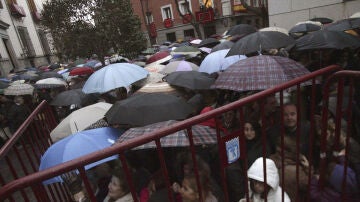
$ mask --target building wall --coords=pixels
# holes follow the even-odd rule
[[[0,11],[0,20],[8,24],[9,26],[7,29],[1,30],[2,35],[1,36],[2,40],[0,40],[0,52],[1,56],[0,63],[1,73],[3,76],[9,73],[12,69],[17,70],[22,69],[26,67],[30,67],[31,65],[30,61],[24,51],[22,42],[19,34],[16,28],[19,26],[26,27],[29,34],[29,37],[33,46],[35,54],[34,58],[32,58],[34,66],[45,65],[49,63],[48,59],[52,62],[56,61],[56,58],[52,57],[51,55],[47,58],[45,57],[45,53],[41,44],[38,33],[38,29],[43,29],[33,18],[30,10],[28,4],[27,0],[18,0],[17,3],[18,5],[23,7],[26,15],[26,17],[16,18],[12,16],[9,10],[10,9],[5,0],[1,0],[3,7]],[[11,63],[10,56],[7,50],[4,41],[6,39],[11,46],[13,51],[14,60],[14,64]],[[35,3],[39,13],[41,12],[42,6],[42,0],[36,0]],[[53,47],[51,43],[49,43],[50,47]]]
[[[269,11],[269,26],[276,26],[281,27],[289,29],[294,26],[297,22],[304,21],[308,20],[315,17],[326,17],[331,19],[335,21],[346,18],[350,16],[354,13],[360,11],[360,0],[358,0],[343,2],[343,0],[283,0],[278,0],[274,1],[268,1]]]

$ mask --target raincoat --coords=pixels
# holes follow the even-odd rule
[[[274,162],[270,159],[266,159],[266,165],[267,183],[272,189],[268,192],[267,199],[268,202],[275,202],[282,201],[282,190],[280,186],[279,185],[279,177],[278,170]],[[248,178],[263,182],[264,181],[263,164],[263,158],[261,157],[256,160],[251,166],[248,171]],[[258,194],[253,192],[250,187],[250,182],[249,184],[249,196],[251,200],[252,198],[252,202],[261,202],[265,200]],[[288,196],[286,192],[284,194],[284,202],[290,202],[290,198]],[[239,201],[244,201],[243,199]]]

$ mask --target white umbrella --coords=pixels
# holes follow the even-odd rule
[[[260,31],[275,31],[283,33],[287,35],[289,35],[288,32],[288,30],[284,28],[272,26],[273,27],[266,27],[259,30]]]
[[[47,79],[38,80],[35,84],[36,87],[39,88],[50,88],[63,86],[67,86],[67,82],[62,79],[58,78],[45,78]]]
[[[348,18],[360,18],[360,12],[357,12],[355,13]]]
[[[105,113],[111,108],[112,104],[100,102],[80,109],[73,112],[60,122],[56,128],[51,131],[50,135],[52,140],[55,142],[77,132],[84,130],[84,129],[100,119],[104,117]]]
[[[21,95],[28,95],[26,94],[32,95],[34,90],[34,87],[32,85],[23,83],[18,83],[16,84],[12,84],[8,87],[4,89],[4,95],[12,95],[16,96]]]

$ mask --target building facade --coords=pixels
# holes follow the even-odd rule
[[[0,65],[1,76],[5,76],[12,70],[17,71],[27,67],[35,67],[48,64],[56,61],[56,57],[54,55],[54,48],[51,42],[51,37],[40,24],[41,18],[40,14],[42,7],[42,0],[0,0]]]
[[[275,26],[282,27],[288,29],[294,26],[297,22],[304,21],[314,18],[324,17],[332,19],[334,21],[347,18],[353,14],[360,11],[360,0],[274,0],[268,2],[269,20],[269,26]]]
[[[253,25],[260,28],[262,24],[262,18],[247,10],[243,7],[240,0],[131,0],[134,12],[134,13],[140,17],[142,24],[142,29],[148,38],[149,44],[160,44],[166,41],[172,42],[186,39],[190,37],[199,38],[195,28],[191,25],[190,21],[195,20],[200,23],[199,28],[202,38],[206,38],[212,35],[217,34],[221,35],[233,25],[244,23]],[[256,7],[267,6],[267,0],[246,0],[247,4]],[[180,16],[179,10],[184,15]],[[189,7],[189,11],[185,9]]]

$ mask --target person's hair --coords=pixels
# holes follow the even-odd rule
[[[201,190],[202,196],[203,194],[203,200],[205,200],[208,195],[211,191],[210,178],[210,176],[203,172],[199,170],[199,178]],[[197,184],[195,172],[185,176],[184,180],[188,180],[190,188],[194,190],[195,193],[199,195],[199,192]]]
[[[130,191],[130,189],[127,182],[126,176],[124,172],[122,167],[118,166],[114,168],[112,172],[112,175],[118,178],[120,183],[120,186],[123,192],[125,193],[129,193]]]
[[[150,182],[151,181],[154,183],[156,191],[157,190],[159,190],[166,187],[164,176],[162,172],[160,171],[162,170],[160,170],[156,171],[150,178]]]
[[[191,153],[189,152],[182,152],[184,153],[180,153],[177,157],[178,161],[178,166],[177,164],[178,170],[178,177],[183,178],[185,177],[184,169],[183,169],[185,165],[189,165],[190,168],[193,172],[190,173],[194,173],[194,167]],[[209,165],[202,159],[198,156],[196,156],[196,160],[198,171],[210,177],[211,173]]]
[[[297,105],[295,103],[291,102],[287,102],[283,104],[283,108],[287,106],[293,106],[297,108]]]

